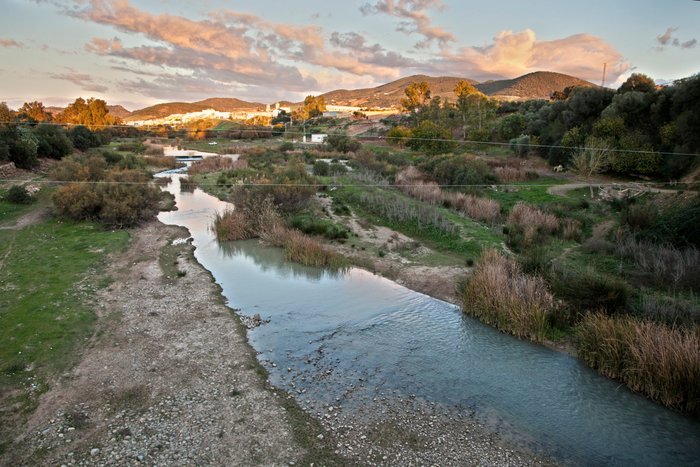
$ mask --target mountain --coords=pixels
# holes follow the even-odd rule
[[[476,84],[474,80],[454,77],[432,77],[425,75],[413,75],[377,87],[353,90],[336,90],[322,94],[327,105],[340,105],[360,107],[381,107],[386,108],[394,106],[400,106],[400,100],[405,97],[404,91],[411,83],[426,81],[431,91],[431,96],[438,96],[455,101],[453,90],[458,81],[464,80],[472,84]]]
[[[180,102],[175,102],[159,104],[132,112],[126,119],[129,121],[154,119],[161,118],[174,114],[181,114],[201,111],[208,109],[212,109],[223,112],[229,112],[249,110],[257,110],[265,108],[265,104],[248,102],[233,98],[209,98],[204,100],[192,103]]]
[[[538,71],[508,80],[489,81],[476,85],[477,89],[489,96],[494,98],[506,100],[549,99],[552,93],[556,91],[562,91],[567,87],[574,86],[591,87],[596,86],[588,81],[564,74],[552,72]]]

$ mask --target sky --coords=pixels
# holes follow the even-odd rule
[[[298,101],[309,95],[341,88],[350,89],[372,87],[409,75],[454,76],[478,80],[512,78],[534,71],[553,71],[573,75],[600,85],[606,65],[605,85],[616,87],[633,73],[644,73],[662,83],[700,73],[700,0],[590,0],[586,1],[522,0],[475,1],[467,0],[169,0],[3,0],[0,21],[0,100],[17,109],[25,101],[41,100],[46,105],[66,105],[78,97],[97,97],[133,110],[169,100],[190,102],[210,97],[234,97],[253,102]]]

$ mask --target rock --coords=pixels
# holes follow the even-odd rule
[[[93,456],[95,456],[99,454],[100,453],[100,449],[98,448],[92,448],[90,451],[90,455]]]

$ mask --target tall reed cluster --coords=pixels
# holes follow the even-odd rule
[[[551,234],[556,233],[560,226],[559,220],[555,215],[546,213],[526,203],[518,202],[512,209],[508,218],[508,223],[512,226],[523,232],[523,240],[526,246],[530,245],[538,238],[539,234]]]
[[[700,416],[700,328],[686,329],[671,327],[649,321],[637,321],[629,317],[610,317],[600,313],[594,313],[585,315],[578,327],[577,347],[580,357],[599,372],[609,377],[621,380],[633,390],[640,392],[668,406]]]
[[[497,201],[457,192],[443,191],[434,181],[426,181],[424,175],[413,166],[409,166],[397,174],[395,180],[396,185],[405,193],[421,201],[434,205],[446,205],[471,218],[492,223],[500,216],[500,205]]]
[[[502,331],[538,342],[543,341],[549,327],[548,318],[555,308],[555,301],[546,284],[542,278],[525,274],[514,259],[504,257],[495,250],[488,250],[483,254],[463,292],[463,308],[465,312]]]

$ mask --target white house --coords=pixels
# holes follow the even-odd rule
[[[327,134],[312,134],[311,137],[311,142],[314,143],[324,143],[328,136]]]

